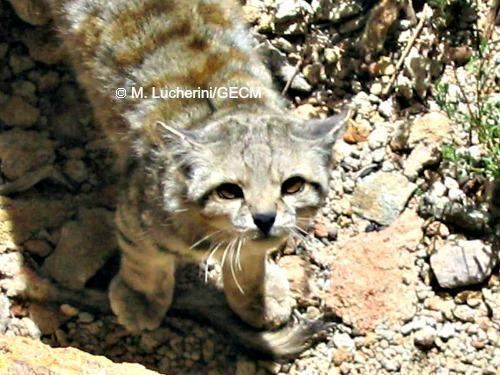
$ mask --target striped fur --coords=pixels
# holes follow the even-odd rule
[[[279,94],[273,89],[270,74],[253,49],[248,30],[241,21],[240,8],[235,0],[52,0],[53,13],[82,85],[86,88],[98,121],[109,138],[119,161],[118,167],[122,174],[123,187],[116,215],[117,236],[122,255],[120,272],[111,283],[109,295],[111,307],[121,323],[131,331],[157,328],[172,302],[175,280],[175,268],[180,262],[200,260],[210,255],[222,262],[225,295],[231,308],[244,321],[254,327],[276,328],[288,321],[294,302],[288,292],[288,282],[282,270],[267,261],[267,255],[284,244],[290,233],[297,236],[323,201],[328,187],[331,145],[337,136],[342,122],[337,118],[315,123],[306,123],[291,116]],[[190,89],[233,86],[260,89],[261,96],[253,99],[241,98],[158,99],[149,97],[153,88]],[[243,195],[229,199],[220,194],[220,189],[229,183],[238,185]],[[256,218],[271,213],[275,216],[269,233],[263,233]],[[285,184],[290,178],[300,178],[300,189],[287,193]],[[132,93],[141,86],[148,98],[133,98]],[[115,98],[116,88],[125,88],[127,98]]]

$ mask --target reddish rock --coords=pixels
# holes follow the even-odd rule
[[[349,144],[353,144],[361,142],[366,141],[371,131],[371,128],[363,123],[357,123],[351,120],[348,124],[346,131],[343,136],[343,140]]]
[[[123,363],[117,364],[102,356],[95,356],[84,352],[75,348],[52,348],[38,341],[22,337],[10,337],[0,336],[0,369],[2,374],[10,375],[25,374],[42,374],[63,375],[97,374],[116,375],[153,375],[158,373],[147,369],[140,364]]]
[[[414,250],[420,241],[423,235],[421,227],[423,222],[413,211],[407,211],[389,227],[379,232],[362,233],[355,237],[337,244],[335,251],[338,255],[331,265],[331,293],[326,298],[326,304],[329,309],[342,318],[344,322],[353,326],[363,333],[370,331],[379,323],[394,324],[409,319],[414,315],[416,299],[413,285],[418,272],[414,266],[414,256],[407,250]]]
[[[315,237],[320,239],[323,238],[327,238],[328,236],[328,230],[326,226],[322,223],[316,223],[314,226],[314,233]]]

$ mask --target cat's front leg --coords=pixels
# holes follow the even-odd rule
[[[125,253],[122,258],[120,270],[111,283],[109,291],[110,306],[117,317],[119,323],[132,333],[137,333],[144,330],[152,330],[158,328],[171,304],[173,296],[175,282],[174,278],[175,270],[175,257],[171,255],[162,257],[162,261],[153,263],[145,260],[135,259]]]
[[[239,263],[230,257],[226,257],[223,267],[223,278],[225,295],[232,310],[244,321],[250,325],[259,328],[274,329],[284,324],[289,320],[295,301],[290,294],[288,280],[284,271],[277,265],[267,261],[265,254],[242,256]]]

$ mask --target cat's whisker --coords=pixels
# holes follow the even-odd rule
[[[192,249],[198,245],[206,240],[207,240],[217,234],[221,232],[223,232],[223,230],[220,230],[210,233],[194,243],[190,246],[190,249]]]
[[[296,225],[293,225],[293,228],[299,232],[304,236],[310,235],[309,234],[309,233],[303,229]]]
[[[233,279],[234,280],[237,287],[242,294],[246,294],[245,293],[239,282],[237,277],[236,274],[234,266],[236,249],[236,245],[237,241],[239,244],[239,237],[237,237],[235,242],[233,244],[230,249],[230,269]]]
[[[293,228],[289,228],[289,232],[293,239],[299,243],[303,242],[306,240],[306,236],[301,233],[294,228],[292,227]]]
[[[237,259],[237,264],[239,271],[242,271],[241,258],[241,252],[242,246],[243,246],[246,239],[244,238],[246,237],[239,237],[239,241],[236,255]]]
[[[224,242],[219,242],[218,244],[211,249],[209,254],[205,262],[205,276],[204,274],[205,283],[209,282],[208,281],[208,270],[209,264],[213,256],[221,246],[223,243]]]
[[[234,238],[233,240],[229,241],[227,245],[224,250],[222,257],[221,262],[222,267],[224,267],[226,258],[228,251],[228,250],[233,242],[234,242]]]

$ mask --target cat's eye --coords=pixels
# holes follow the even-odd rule
[[[219,197],[223,199],[236,199],[243,198],[243,191],[238,185],[230,183],[225,183],[220,185],[220,186],[216,188],[216,192]]]
[[[304,188],[305,184],[305,180],[301,177],[296,176],[288,179],[283,182],[281,189],[281,191],[283,195],[288,194],[288,195],[295,194],[301,192]]]

